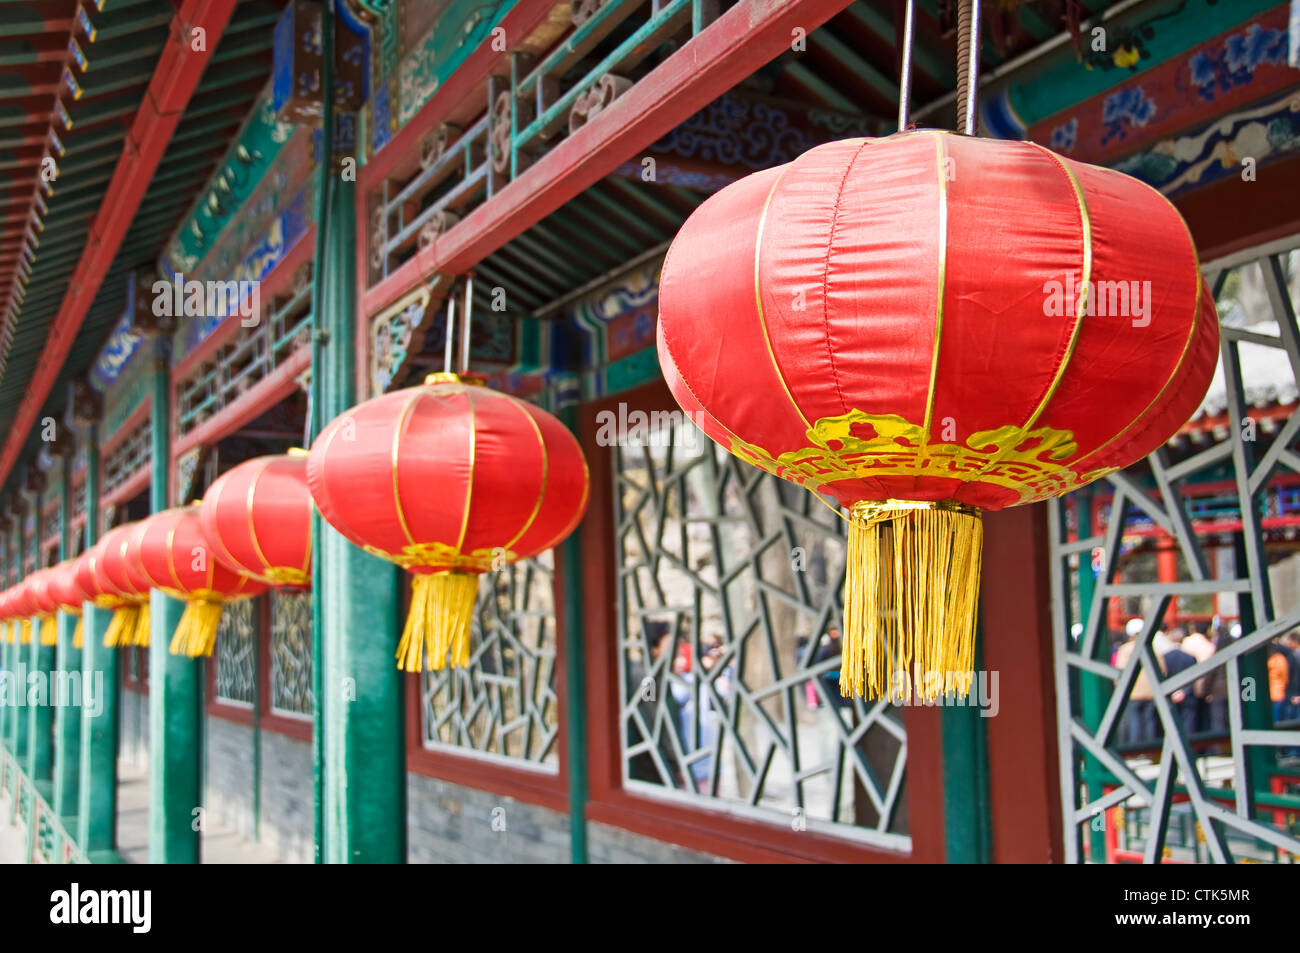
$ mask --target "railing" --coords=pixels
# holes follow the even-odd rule
[[[586,2],[572,4],[572,27],[542,56],[512,52],[509,77],[488,76],[483,110],[464,128],[445,122],[421,140],[419,167],[395,172],[372,185],[367,198],[368,246],[368,287],[373,287],[523,172],[535,160],[600,113],[633,85],[643,63],[664,43],[685,29],[694,37],[717,16],[719,0],[608,0],[602,5]],[[597,65],[573,75],[585,60],[598,57]],[[643,11],[649,12],[639,24],[627,23]]]
[[[107,499],[139,472],[146,472],[151,463],[151,423],[149,414],[144,413],[133,421],[128,420],[126,435],[114,444],[113,448],[105,455],[103,463],[103,496]]]
[[[273,295],[262,311],[262,320],[245,334],[229,335],[192,370],[178,382],[176,401],[177,437],[183,437],[210,420],[287,364],[292,356],[308,344],[311,309],[311,266],[305,264],[294,273],[292,282],[282,293]]]
[[[35,783],[25,775],[17,761],[7,749],[0,749],[0,785],[11,800],[15,809],[15,819],[23,821],[27,832],[26,861],[36,863],[85,863],[89,862]]]

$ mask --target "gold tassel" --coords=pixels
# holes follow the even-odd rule
[[[24,645],[30,644],[32,636],[31,620],[25,617],[20,620],[20,643]]]
[[[196,600],[187,603],[169,647],[169,652],[174,655],[182,655],[190,657],[212,656],[222,613],[223,605],[220,601]]]
[[[57,624],[54,616],[46,616],[41,618],[40,639],[41,646],[56,646],[58,641],[57,636]]]
[[[471,629],[478,588],[478,574],[456,571],[443,571],[435,573],[414,575],[410,608],[397,654],[399,668],[410,673],[421,669],[421,648],[425,650],[427,667],[432,671],[446,667],[463,668],[469,665],[469,648]]]
[[[80,651],[83,647],[83,618],[81,613],[76,614],[76,623],[73,635],[73,648]]]
[[[892,500],[884,502],[858,502],[851,508],[844,604],[844,626],[840,683],[842,696],[910,698],[913,691],[925,702],[953,691],[959,699],[968,696],[973,669],[983,524],[977,508],[947,500],[935,503]]]
[[[146,604],[141,607],[136,619],[131,644],[137,647],[148,647],[150,643],[151,621],[150,605]]]
[[[140,606],[126,605],[115,610],[104,636],[103,645],[108,648],[124,647],[130,645],[131,635],[141,611]]]

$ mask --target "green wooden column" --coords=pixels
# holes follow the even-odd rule
[[[199,863],[200,852],[201,791],[200,787],[201,669],[200,661],[169,654],[168,647],[185,604],[153,589],[151,596],[150,679],[150,741],[149,854],[151,863]],[[169,507],[171,462],[170,339],[165,333],[154,336],[151,390],[151,511],[156,513]]]
[[[570,828],[571,863],[586,865],[588,858],[585,810],[589,792],[587,746],[586,661],[585,652],[581,532],[574,532],[559,546],[564,586],[566,727]],[[560,408],[560,418],[576,435],[578,423],[577,407],[571,405]]]
[[[85,697],[84,684],[76,707],[68,703],[73,699],[62,698],[54,713],[55,760],[53,809],[69,830],[75,830],[75,816],[77,811],[80,762],[80,739],[81,703]],[[61,527],[59,546],[59,561],[68,560],[73,554],[70,526],[72,517],[72,469],[75,441],[69,428],[63,427],[61,431],[60,513]],[[55,668],[58,682],[70,686],[81,677],[81,651],[73,643],[78,617],[61,610],[58,614],[58,639]]]
[[[26,692],[25,668],[26,664],[26,653],[16,634],[10,655],[11,664],[15,672],[17,688],[22,694],[22,704],[15,708],[6,726],[9,750],[20,763],[24,763],[27,741],[26,724],[27,708],[25,704]],[[24,521],[25,517],[23,505],[19,501],[15,507],[15,555],[16,575],[15,584],[24,578]],[[16,798],[13,803],[16,810]]]
[[[106,852],[116,851],[117,769],[119,707],[119,662],[117,649],[104,647],[103,639],[113,613],[87,602],[83,607],[83,642],[82,659],[83,685],[95,693],[96,704],[82,706],[80,726],[80,775],[77,840],[82,849],[93,861]],[[85,543],[87,549],[97,544],[100,533],[100,458],[98,446],[98,424],[92,421],[87,424],[86,468],[86,516]]]
[[[41,621],[33,616],[28,656],[29,674],[41,673],[45,676],[47,688],[46,697],[28,708],[27,725],[28,731],[26,773],[47,798],[51,795],[50,786],[52,779],[52,710],[48,693],[49,676],[53,673],[55,647],[42,645],[40,635]],[[38,471],[28,471],[28,486],[31,491],[35,515],[34,533],[30,543],[34,559],[34,571],[41,568],[40,545],[43,533],[42,500],[45,480]]]
[[[321,566],[316,597],[321,600],[321,693],[321,804],[324,845],[321,858],[330,863],[402,863],[406,856],[406,798],[403,678],[394,661],[401,628],[398,568],[354,546],[325,524],[316,538],[314,556]],[[320,397],[318,421],[324,424],[357,403],[355,343],[357,308],[355,182],[344,181],[334,170],[331,122],[326,122],[319,179],[318,254],[316,261],[314,306],[321,337],[313,370],[314,392]],[[330,4],[323,5],[326,117],[332,115],[331,38]]]
[[[988,744],[986,723],[977,705],[947,705],[941,709],[941,726],[946,859],[948,863],[991,863],[993,846],[989,778]],[[983,667],[983,626],[981,621],[977,627],[974,662],[977,674]]]
[[[6,505],[0,508],[0,553],[4,559],[0,566],[0,590],[7,589],[11,584],[11,571],[14,559],[12,543],[12,524],[9,518],[9,509]],[[4,633],[0,633],[0,672],[5,673],[5,677],[11,687],[9,692],[16,692],[18,688],[13,671],[13,652],[8,642],[9,628],[6,624]],[[9,725],[14,709],[10,706],[17,700],[12,694],[0,701],[0,748],[9,749]]]

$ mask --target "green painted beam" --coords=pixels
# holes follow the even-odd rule
[[[117,771],[119,706],[118,650],[102,645],[113,612],[86,603],[83,608],[83,685],[92,686],[98,704],[83,706],[81,711],[80,776],[84,781],[79,788],[77,842],[84,852],[116,851]],[[100,519],[100,463],[98,425],[90,425],[86,444],[86,521],[85,540],[87,548],[98,542]]]
[[[844,112],[855,113],[860,112],[860,104],[856,103],[833,86],[822,79],[800,62],[792,61],[784,67],[786,71],[803,88],[817,97],[828,107]]]
[[[151,594],[150,683],[149,705],[150,717],[149,855],[151,863],[196,863],[200,860],[202,816],[200,748],[201,733],[201,663],[195,659],[170,655],[169,645],[185,604],[154,589]],[[168,508],[170,501],[170,340],[164,336],[153,339],[151,378],[151,511],[156,513]]]

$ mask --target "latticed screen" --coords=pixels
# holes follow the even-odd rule
[[[826,827],[900,849],[910,849],[905,792],[906,740],[901,711],[886,703],[842,698],[839,691],[841,589],[845,556],[845,522],[811,493],[766,474],[723,451],[677,414],[677,419],[639,441],[615,447],[615,515],[618,544],[621,723],[624,782],[630,789],[728,806],[788,824]]]
[[[273,590],[269,597],[271,614],[270,647],[271,708],[277,714],[309,718],[313,713],[312,604],[310,592],[287,590]]]
[[[1124,862],[1136,860],[1290,862],[1300,858],[1300,706],[1293,695],[1300,642],[1285,639],[1300,626],[1300,458],[1292,448],[1300,429],[1296,408],[1300,344],[1295,305],[1300,298],[1300,252],[1266,249],[1205,266],[1205,277],[1218,303],[1222,338],[1218,370],[1203,405],[1182,432],[1147,460],[1050,505],[1058,710],[1067,861]]]
[[[553,552],[548,552],[483,576],[480,581],[468,668],[427,672],[422,676],[423,745],[431,749],[452,749],[542,766],[551,771],[558,770],[558,723],[556,689],[556,629],[554,613]]]
[[[224,605],[214,651],[214,661],[216,668],[216,697],[220,702],[251,706],[256,703],[257,629],[257,600],[247,599]]]

